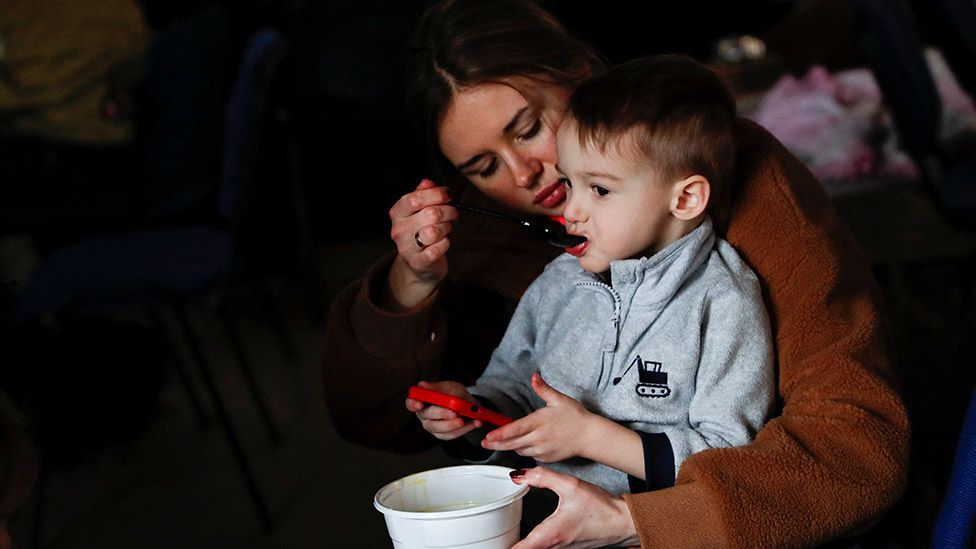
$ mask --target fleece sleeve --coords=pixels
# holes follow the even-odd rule
[[[0,392],[0,528],[17,511],[23,506],[30,496],[36,485],[41,461],[37,448],[31,439],[20,412],[4,393]]]
[[[324,342],[323,377],[326,400],[332,423],[344,439],[369,447],[399,452],[421,451],[434,445],[437,441],[424,431],[415,417],[404,410],[405,388],[422,379],[436,379],[444,359],[447,326],[435,295],[412,310],[401,313],[391,313],[376,306],[373,297],[384,282],[393,256],[389,256],[372,266],[364,278],[345,288],[334,301],[329,312]]]

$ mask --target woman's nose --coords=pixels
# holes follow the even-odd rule
[[[543,170],[543,164],[536,158],[530,157],[514,156],[513,161],[512,171],[517,186],[526,188],[531,187],[535,184]]]

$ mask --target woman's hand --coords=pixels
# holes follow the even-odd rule
[[[450,197],[446,187],[438,186],[430,180],[424,179],[415,190],[401,197],[388,212],[392,223],[391,236],[397,247],[398,254],[390,270],[389,278],[390,302],[385,304],[395,309],[408,309],[420,303],[434,292],[437,286],[446,275],[448,267],[445,255],[450,246],[449,234],[458,211],[449,205]]]
[[[585,433],[591,431],[590,427],[598,417],[584,408],[580,403],[548,385],[537,372],[531,378],[532,389],[546,402],[545,406],[514,422],[489,432],[482,443],[483,448],[499,451],[513,450],[521,455],[531,457],[541,462],[550,463],[582,455],[589,443]]]
[[[414,412],[426,430],[441,440],[452,440],[482,426],[481,420],[473,420],[467,421],[451,410],[435,405],[428,405],[418,400],[407,398],[405,404],[407,410]],[[420,381],[418,385],[425,388],[438,391],[470,401],[476,401],[461,383],[451,381],[431,382]]]
[[[640,543],[633,520],[626,502],[595,485],[572,476],[561,474],[543,467],[511,472],[513,483],[549,489],[558,494],[559,502],[555,512],[533,529],[525,538],[511,549],[576,548],[588,548],[615,545],[636,546]]]

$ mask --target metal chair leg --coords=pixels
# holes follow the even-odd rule
[[[37,548],[41,547],[42,537],[42,532],[45,522],[46,501],[48,496],[46,491],[47,483],[50,473],[51,468],[46,459],[42,457],[35,482],[34,493],[31,499],[32,515],[30,518],[30,531],[25,534],[29,537],[29,541],[25,540],[31,548]]]
[[[191,380],[191,377],[186,365],[179,356],[172,341],[170,341],[170,347],[173,348],[173,356],[178,379],[188,397],[201,430],[207,430],[211,425],[211,419],[205,408],[199,395]],[[153,310],[150,314],[152,322],[156,328],[161,333],[166,337],[171,340],[172,336],[166,326],[160,310]]]
[[[234,456],[245,482],[246,487],[265,531],[272,531],[274,523],[255,479],[252,467],[242,446],[225,405],[220,396],[215,376],[204,355],[201,345],[192,328],[185,303],[181,303],[176,306],[177,315],[182,326],[189,346],[199,365],[204,383],[214,403],[218,418],[225,431]]]
[[[284,327],[285,322],[275,305],[274,301],[270,295],[268,290],[261,282],[250,277],[246,277],[245,282],[250,293],[254,296],[261,313],[265,318],[279,341],[284,352],[286,358],[290,361],[294,360],[298,353],[293,342]]]
[[[300,149],[296,141],[292,138],[287,146],[289,177],[291,184],[293,213],[297,237],[297,250],[303,284],[314,320],[323,320],[326,312],[325,300],[321,286],[321,276],[315,256],[310,223],[301,166]]]
[[[217,308],[219,316],[235,354],[253,401],[265,425],[272,442],[277,445],[282,442],[283,436],[275,421],[265,398],[261,391],[250,362],[247,358],[241,339],[226,308],[221,306]]]

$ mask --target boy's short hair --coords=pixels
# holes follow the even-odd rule
[[[631,145],[635,152],[652,163],[666,180],[675,180],[697,174],[706,177],[712,186],[713,199],[723,194],[734,168],[736,146],[733,129],[736,113],[735,101],[723,83],[715,73],[690,57],[670,54],[638,58],[616,66],[604,73],[582,83],[575,91],[570,101],[570,113],[577,123],[581,147],[595,147],[603,153],[609,146],[620,147]]]

